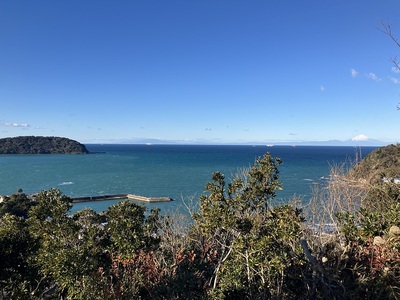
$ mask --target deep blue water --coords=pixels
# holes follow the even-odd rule
[[[289,199],[294,195],[308,197],[311,192],[311,185],[329,175],[330,165],[338,164],[355,159],[356,152],[364,157],[377,147],[364,147],[360,148],[324,146],[276,146],[272,147],[260,146],[155,145],[86,145],[89,150],[96,153],[87,155],[0,155],[0,195],[11,194],[22,188],[25,193],[32,193],[53,187],[61,190],[65,195],[73,197],[126,193],[131,193],[153,197],[164,196],[174,198],[173,202],[156,204],[163,209],[171,208],[181,202],[182,197],[198,196],[203,193],[206,182],[210,180],[212,172],[220,171],[229,179],[241,168],[251,166],[257,158],[267,152],[282,159],[283,163],[280,167],[280,178],[284,190],[277,193],[277,198]],[[86,207],[91,207],[97,210],[105,210],[113,201],[104,201],[92,203],[82,203],[74,205],[74,211]]]

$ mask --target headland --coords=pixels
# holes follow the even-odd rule
[[[86,147],[86,146],[74,140],[66,138],[50,136],[51,137],[41,136],[21,136],[17,137],[12,137],[4,138],[0,139],[0,154],[88,154],[89,152]]]

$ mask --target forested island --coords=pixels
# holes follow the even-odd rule
[[[18,137],[14,137],[4,138],[0,139],[0,154],[88,154],[89,152],[86,147],[82,144],[74,140],[62,137],[58,137],[50,136],[52,137],[42,136],[20,136]]]
[[[146,212],[146,207],[130,201],[122,201],[109,207],[107,211],[98,213],[89,208],[70,215],[72,200],[56,189],[44,190],[34,198],[29,197],[20,190],[13,195],[0,197],[0,299],[204,299],[400,299],[400,185],[392,180],[359,181],[361,173],[366,178],[375,177],[375,166],[386,166],[379,169],[380,179],[396,175],[399,144],[377,149],[358,164],[347,169],[332,167],[330,179],[325,183],[315,187],[314,195],[307,204],[294,197],[291,202],[284,204],[275,200],[275,192],[281,188],[279,177],[280,159],[267,153],[257,159],[253,166],[229,181],[219,172],[214,172],[206,186],[206,192],[198,198],[198,206],[185,205],[189,212],[183,215],[179,210],[164,215],[157,207]]]

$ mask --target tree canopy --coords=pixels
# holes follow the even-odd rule
[[[29,136],[19,136],[21,137],[5,138],[0,139],[0,154],[85,154],[89,153],[85,146],[77,141],[66,138],[60,137]]]

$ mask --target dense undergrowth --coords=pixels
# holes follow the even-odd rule
[[[304,206],[295,202],[283,205],[274,205],[275,191],[281,188],[278,168],[281,161],[267,153],[252,166],[228,183],[222,173],[213,173],[211,181],[206,184],[207,194],[198,198],[199,209],[189,209],[190,213],[162,215],[157,209],[147,212],[145,207],[126,201],[114,205],[101,215],[88,208],[70,216],[71,200],[54,189],[43,191],[33,200],[21,191],[4,199],[0,206],[0,299],[314,299],[400,299],[400,185],[390,182],[359,183],[349,172],[333,168],[331,178],[326,186],[317,187],[309,205]]]

